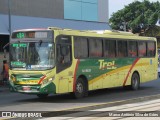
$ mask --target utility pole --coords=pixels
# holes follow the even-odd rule
[[[11,0],[8,0],[8,17],[9,27],[8,32],[9,30],[9,38],[11,38]]]

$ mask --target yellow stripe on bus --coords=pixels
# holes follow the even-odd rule
[[[94,84],[92,83],[96,82],[105,76],[111,75],[119,72],[125,70],[129,69],[131,66],[132,65],[127,65],[129,66],[126,66],[119,68],[115,70],[113,70],[104,74],[101,75],[89,81],[89,85]],[[135,67],[142,66],[147,66],[150,64],[147,62],[145,63],[139,63],[135,65]]]
[[[89,81],[89,85],[93,83],[98,81],[99,80],[104,76],[113,75],[111,74],[118,73],[120,71],[124,70],[129,69],[131,65],[127,65],[129,66],[126,66],[119,68],[115,70],[113,70],[104,74],[101,75]]]

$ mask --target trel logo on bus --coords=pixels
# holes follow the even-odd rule
[[[104,61],[106,60],[99,60],[99,69],[116,69],[117,68],[115,64],[115,61],[107,62]]]

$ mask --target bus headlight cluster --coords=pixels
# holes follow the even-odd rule
[[[53,77],[49,79],[49,83],[51,81],[52,82],[55,78],[55,76],[53,76]]]
[[[48,79],[44,79],[46,80],[43,80],[42,85],[47,84],[48,83]]]
[[[51,77],[53,78],[46,79],[42,81],[42,85],[48,84],[49,83],[53,81],[55,77]]]

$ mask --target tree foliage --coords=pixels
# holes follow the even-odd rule
[[[120,27],[120,26],[124,26],[125,23],[126,27],[126,30],[132,30],[133,33],[139,33],[143,30],[144,32],[151,27],[155,26],[160,17],[160,3],[159,1],[155,2],[150,2],[149,0],[145,0],[142,2],[138,1],[134,1],[134,2],[126,6],[122,9],[117,12],[112,14],[111,19],[110,17],[109,22],[110,24],[112,29],[119,30],[125,30]]]
[[[150,28],[145,31],[145,36],[153,37],[160,36],[160,27],[158,26],[151,26]]]

